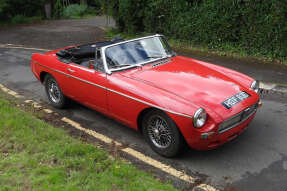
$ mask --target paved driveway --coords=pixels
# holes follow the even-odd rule
[[[287,102],[286,95],[273,93],[263,97],[263,106],[259,111],[256,117],[247,130],[241,136],[227,144],[217,149],[209,151],[198,151],[190,150],[181,157],[174,159],[168,159],[160,157],[152,151],[144,141],[141,135],[133,130],[114,121],[94,111],[75,103],[71,105],[71,109],[58,111],[61,113],[84,125],[85,128],[90,128],[126,144],[154,158],[172,166],[178,169],[184,169],[186,172],[195,176],[206,177],[208,182],[214,185],[222,186],[230,183],[239,190],[246,190],[251,191],[258,190],[277,191],[287,190],[287,121]],[[49,48],[55,48],[73,44],[85,43],[104,39],[104,32],[99,27],[105,24],[103,17],[97,21],[92,19],[80,20],[57,21],[37,26],[18,27],[8,28],[0,30],[0,44],[5,44],[9,43],[26,45],[30,47]],[[39,82],[35,79],[30,70],[29,65],[31,54],[36,51],[30,50],[7,48],[0,48],[0,82],[12,89],[32,99],[40,101],[47,102],[46,96],[44,93],[44,89]],[[171,180],[176,184],[183,184],[173,179]],[[32,40],[31,33],[35,38],[36,40]]]

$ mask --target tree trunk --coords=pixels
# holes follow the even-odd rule
[[[52,13],[52,4],[51,0],[46,0],[44,5],[45,11],[45,18],[47,19],[51,19]]]

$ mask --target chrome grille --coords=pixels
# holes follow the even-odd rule
[[[252,114],[256,112],[258,105],[258,103],[255,104],[247,108],[239,113],[224,121],[220,124],[218,129],[218,133],[222,133],[231,129],[237,126],[242,123],[249,118]]]

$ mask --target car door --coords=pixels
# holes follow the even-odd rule
[[[106,113],[107,109],[107,94],[106,90],[107,80],[106,74],[102,71],[94,69],[87,68],[87,67],[72,63],[68,65],[67,72],[69,75],[68,85],[69,87],[69,92],[71,92],[73,99],[74,99],[81,103],[85,105],[93,108],[101,112]]]

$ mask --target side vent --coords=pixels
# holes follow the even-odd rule
[[[170,62],[170,60],[164,60],[164,61],[156,63],[157,64],[152,65],[152,69],[153,68],[160,66],[164,64],[166,64]]]

